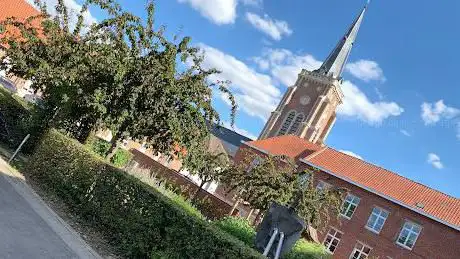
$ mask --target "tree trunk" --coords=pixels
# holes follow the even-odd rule
[[[114,135],[111,140],[111,145],[109,149],[106,154],[106,160],[110,161],[111,159],[115,154],[118,148],[118,140],[120,137],[117,132],[117,134]]]
[[[232,216],[237,208],[241,201],[241,199],[237,197],[237,199],[234,204],[231,210],[228,215],[231,216]]]
[[[251,209],[247,216],[246,215],[246,220],[248,220],[249,222],[251,215],[252,217],[252,215],[254,211],[254,209]]]
[[[194,194],[191,200],[191,201],[193,204],[196,200],[198,196],[198,194],[199,194],[203,187],[207,182],[208,181],[202,181],[202,182],[197,190]]]

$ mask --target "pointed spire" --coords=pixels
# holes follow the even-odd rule
[[[358,32],[364,16],[366,10],[370,1],[368,0],[366,5],[350,27],[347,32],[327,58],[319,69],[314,71],[324,75],[331,76],[338,79],[340,78],[345,65],[349,56]]]

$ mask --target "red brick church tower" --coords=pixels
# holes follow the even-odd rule
[[[298,136],[316,144],[323,144],[335,122],[336,118],[336,108],[342,103],[343,95],[341,88],[342,79],[341,75],[354,43],[366,10],[366,5],[344,36],[330,54],[319,69],[312,71],[304,69],[300,73],[294,86],[290,86],[276,109],[271,115],[258,139],[264,139],[277,136],[290,134]]]

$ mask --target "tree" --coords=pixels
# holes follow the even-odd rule
[[[272,156],[270,155],[263,157],[247,152],[244,154],[245,160],[237,165],[227,170],[223,175],[222,180],[228,185],[229,191],[233,191],[237,193],[237,204],[242,201],[250,203],[251,207],[259,210],[260,213],[268,209],[272,202],[276,202],[282,204],[287,204],[291,198],[294,191],[296,175],[295,176],[296,165],[292,160],[284,156]]]
[[[114,136],[109,153],[114,153],[117,141],[127,138],[145,142],[155,151],[163,153],[175,152],[174,147],[178,145],[186,149],[199,142],[209,135],[206,121],[219,122],[219,115],[212,105],[212,88],[226,93],[232,103],[231,118],[233,123],[236,106],[235,100],[227,88],[228,82],[210,80],[218,71],[214,69],[202,69],[203,56],[197,48],[189,46],[190,37],[169,41],[164,35],[164,27],[154,25],[154,5],[152,1],[147,4],[147,18],[145,22],[138,17],[124,11],[113,0],[86,0],[82,6],[75,29],[69,25],[69,14],[63,0],[59,0],[56,6],[56,16],[51,17],[40,0],[35,0],[36,4],[41,7],[41,15],[22,21],[8,19],[2,23],[2,27],[14,27],[20,31],[19,35],[8,35],[1,40],[11,46],[5,51],[9,58],[4,60],[0,66],[21,77],[32,80],[32,87],[43,94],[44,102],[43,124],[50,126],[61,128],[82,142],[96,129],[110,129]],[[87,28],[83,23],[83,14],[92,5],[96,5],[107,12],[107,18]]]
[[[242,201],[248,201],[251,207],[257,209],[262,213],[267,210],[272,202],[274,202],[291,207],[309,224],[316,227],[322,223],[329,221],[331,215],[338,215],[342,201],[342,189],[331,189],[319,190],[314,187],[314,172],[307,170],[299,173],[297,167],[293,160],[284,156],[275,156],[267,155],[262,157],[251,152],[245,152],[243,156],[245,159],[240,163],[227,169],[221,179],[228,186],[229,190],[238,193],[238,199],[235,208]]]
[[[227,154],[218,149],[213,150],[211,143],[211,139],[209,137],[208,140],[203,143],[198,144],[193,146],[190,150],[188,150],[184,158],[183,163],[185,169],[190,171],[191,174],[196,175],[200,178],[201,182],[199,187],[192,197],[192,202],[194,202],[198,196],[204,185],[210,182],[219,181],[221,176],[222,172],[224,172],[229,165],[229,159]]]
[[[296,188],[293,194],[290,205],[297,213],[302,218],[309,224],[315,228],[325,224],[331,219],[330,215],[334,215],[338,216],[339,214],[343,199],[344,189],[329,187],[321,190],[314,187],[314,178],[315,172],[308,169],[301,173],[297,179],[297,184],[298,188]]]

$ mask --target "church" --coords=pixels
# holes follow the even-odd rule
[[[317,241],[322,243],[334,258],[380,258],[384,259],[409,258],[460,258],[460,200],[401,176],[395,173],[357,158],[348,155],[327,146],[325,142],[336,121],[336,109],[342,104],[344,96],[341,89],[343,70],[354,44],[367,7],[365,7],[354,21],[343,37],[329,55],[319,69],[312,71],[303,69],[298,76],[296,83],[287,90],[276,109],[271,114],[258,139],[254,141],[243,142],[235,157],[237,163],[243,161],[247,151],[262,157],[268,155],[286,155],[295,160],[300,170],[315,169],[315,183],[319,188],[340,187],[348,190],[338,220],[332,220],[325,229],[317,229]]]

